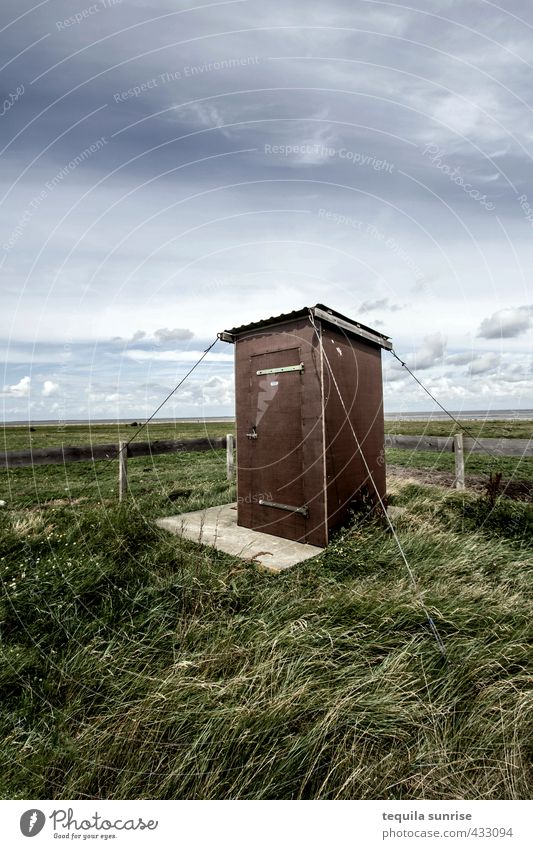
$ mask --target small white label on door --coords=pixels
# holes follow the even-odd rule
[[[271,381],[270,384],[272,386],[278,386],[278,381]]]

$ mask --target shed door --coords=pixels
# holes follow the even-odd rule
[[[251,356],[249,368],[250,404],[246,434],[240,446],[239,474],[241,485],[244,477],[249,486],[244,487],[251,496],[251,525],[254,529],[289,539],[305,541],[306,531],[306,507],[304,503],[302,433],[302,391],[301,348],[295,347]]]

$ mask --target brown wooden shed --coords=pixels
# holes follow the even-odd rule
[[[364,498],[384,498],[386,487],[385,470],[381,349],[393,347],[388,337],[323,305],[310,307],[227,330],[219,334],[219,339],[236,344],[235,365],[238,525],[289,539],[320,546],[326,546],[331,531],[344,523],[351,509]]]

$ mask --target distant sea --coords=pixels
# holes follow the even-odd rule
[[[533,420],[533,409],[502,409],[498,410],[470,410],[450,411],[455,418],[461,420],[508,420],[512,421],[525,420]],[[72,425],[87,426],[87,424],[96,425],[109,425],[130,424],[134,421],[138,421],[140,425],[144,421],[142,417],[138,418],[132,416],[131,418],[113,419],[108,418],[58,420],[43,420],[33,419],[31,423],[37,425]],[[445,420],[449,417],[441,411],[385,411],[385,419],[389,421],[412,420]],[[209,422],[214,423],[235,422],[235,416],[219,416],[209,417],[158,418],[153,421],[159,423],[198,423]],[[8,426],[20,426],[29,424],[28,420],[15,420],[2,423]]]
[[[120,419],[108,418],[74,419],[51,420],[45,419],[19,420],[12,420],[2,423],[7,426],[18,426],[30,424],[41,425],[51,425],[56,426],[73,425],[83,426],[92,425],[116,425],[125,424],[129,425],[136,421],[140,424],[146,420],[142,417],[133,417]],[[235,416],[218,416],[212,417],[204,416],[200,417],[166,418],[160,417],[153,419],[154,423],[166,424],[179,423],[197,423],[210,422],[214,423],[235,422]]]
[[[500,410],[462,410],[458,411],[450,410],[451,414],[458,420],[527,420],[533,419],[533,409],[516,410],[514,409],[502,409]],[[439,411],[393,412],[385,412],[384,416],[386,420],[392,421],[403,420],[445,420],[449,418],[443,411]]]
[[[526,421],[533,418],[533,410],[450,410],[450,413],[457,419],[478,419],[481,421],[485,419],[508,421]],[[438,421],[446,421],[449,417],[441,410],[406,412],[403,411],[395,413],[385,411],[385,419],[388,421],[404,421],[408,419],[415,421],[425,420]]]

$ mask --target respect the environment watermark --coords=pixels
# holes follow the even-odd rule
[[[227,58],[195,65],[186,65],[179,69],[166,71],[156,76],[146,80],[125,90],[118,91],[113,94],[114,103],[124,102],[132,98],[136,98],[149,91],[180,80],[192,78],[203,74],[256,65],[260,62],[260,56],[246,56],[240,57]]]
[[[69,175],[81,164],[104,147],[109,141],[103,136],[96,140],[78,154],[64,166],[49,180],[45,182],[44,186],[37,194],[33,196],[18,220],[17,224],[1,247],[5,253],[9,253],[19,240],[31,220],[44,202],[55,189]]]
[[[379,242],[389,250],[409,268],[418,283],[424,281],[426,276],[422,270],[413,259],[409,252],[402,248],[395,238],[386,234],[375,225],[369,222],[365,222],[355,217],[342,214],[321,207],[318,211],[318,216],[327,221],[344,226],[349,227],[366,236]]]
[[[55,22],[56,30],[63,31],[80,24],[103,10],[119,5],[124,1],[122,0],[98,0],[98,2],[82,9],[64,19]]]

